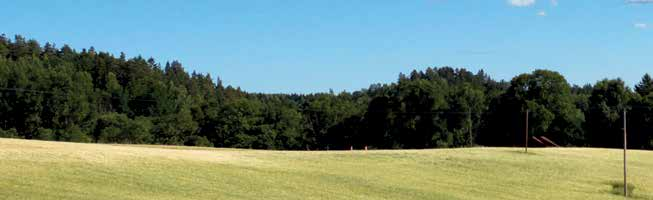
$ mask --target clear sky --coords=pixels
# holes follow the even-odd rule
[[[242,87],[245,91],[273,93],[302,93],[346,90],[350,91],[366,88],[373,83],[387,83],[396,81],[399,73],[434,66],[464,67],[474,71],[483,69],[495,79],[509,79],[516,75],[541,68],[559,71],[573,84],[593,83],[600,79],[621,77],[630,85],[635,84],[644,73],[653,73],[653,0],[362,0],[240,0],[236,1],[202,0],[183,1],[153,0],[59,0],[55,1],[11,0],[0,0],[0,32],[9,35],[19,34],[43,42],[53,42],[60,46],[66,43],[77,49],[93,46],[97,49],[114,53],[124,52],[129,56],[152,57],[162,63],[171,60],[180,60],[187,69],[220,77],[224,83]]]

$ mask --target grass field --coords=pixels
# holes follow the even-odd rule
[[[612,193],[613,189],[611,183],[622,181],[622,151],[606,149],[565,148],[531,149],[529,154],[521,153],[522,149],[504,148],[486,148],[422,150],[301,152],[245,150],[156,146],[137,146],[65,143],[6,139],[0,139],[0,199],[281,199],[624,199]],[[636,186],[634,199],[653,199],[653,152],[641,151],[629,151],[629,180]]]

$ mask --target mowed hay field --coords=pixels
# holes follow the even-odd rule
[[[338,151],[320,152],[245,150],[161,146],[141,146],[67,143],[6,139],[0,139],[0,199],[521,199],[624,199],[613,193],[610,183],[622,181],[622,151],[607,149],[563,148],[529,149],[530,154],[521,153],[522,149],[514,148],[486,148],[419,150],[359,151]],[[636,186],[634,199],[653,199],[653,152],[643,151],[629,151],[629,180]]]

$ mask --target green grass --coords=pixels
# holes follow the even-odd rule
[[[515,148],[486,148],[422,150],[302,152],[245,150],[156,146],[142,146],[62,143],[8,139],[0,139],[0,199],[255,199],[534,199],[624,199],[613,192],[614,184],[622,180],[622,151],[607,149],[564,148],[530,149],[528,155]],[[634,199],[653,199],[653,152],[643,151],[629,151],[629,181],[635,188]]]

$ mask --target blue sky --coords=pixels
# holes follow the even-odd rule
[[[124,52],[129,56],[154,57],[157,61],[180,60],[187,69],[220,77],[224,83],[239,86],[247,91],[271,93],[301,93],[348,90],[352,91],[367,87],[373,83],[387,83],[395,81],[399,73],[434,66],[464,67],[474,71],[482,69],[496,79],[509,79],[516,75],[541,68],[559,71],[573,84],[593,83],[600,79],[621,77],[630,85],[636,84],[644,73],[653,73],[653,0],[414,0],[408,1],[386,0],[274,0],[207,1],[125,0],[103,1],[96,0],[20,1],[0,0],[3,10],[0,14],[0,32],[9,35],[19,34],[45,42],[53,42],[60,46],[67,43],[77,49],[93,46],[97,49],[114,53]]]

